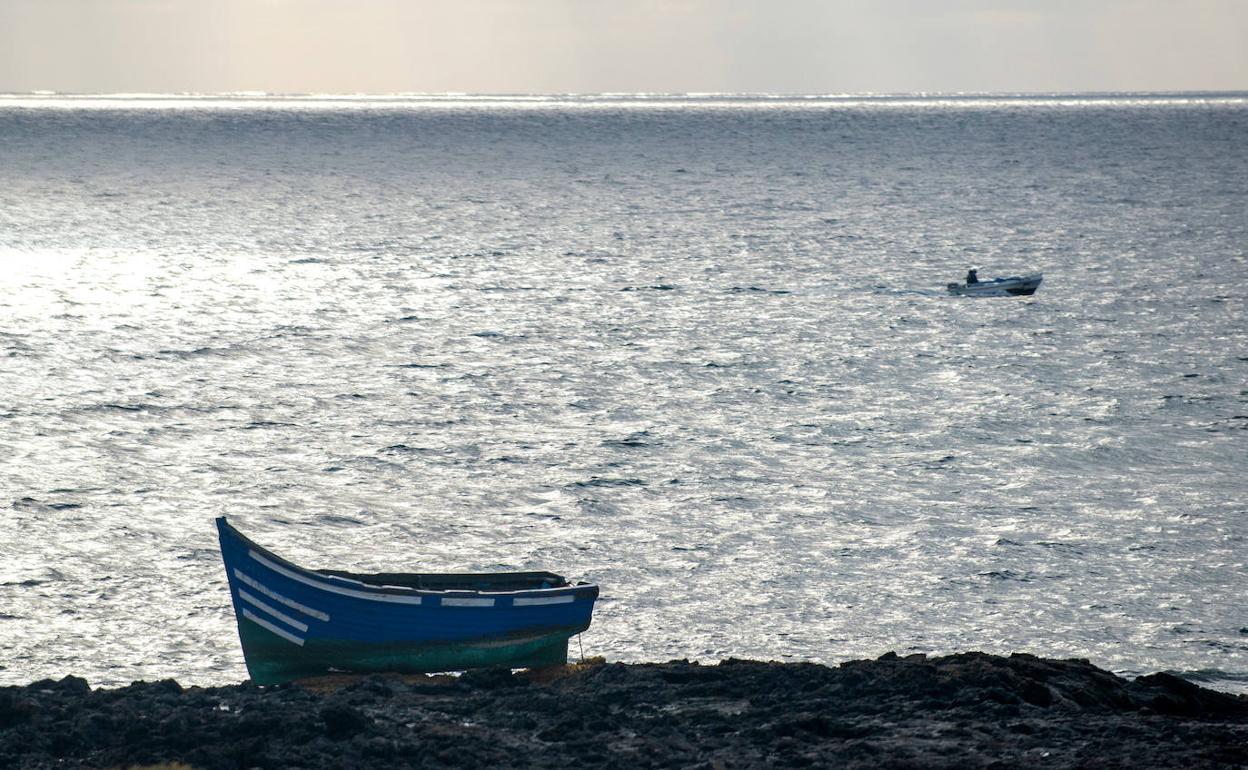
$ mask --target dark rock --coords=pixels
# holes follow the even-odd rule
[[[28,722],[34,719],[40,708],[36,701],[22,697],[12,690],[0,691],[0,730]]]
[[[514,676],[509,668],[487,668],[467,671],[459,678],[463,684],[480,689],[488,690],[526,686],[528,681]]]
[[[181,685],[175,680],[170,678],[156,681],[150,684],[149,687],[152,693],[161,693],[179,695],[184,691]]]
[[[357,709],[348,705],[337,703],[333,703],[321,709],[320,716],[325,726],[326,733],[331,739],[338,740],[350,737],[364,730],[368,725],[368,719]]]
[[[1248,736],[1248,698],[1209,691],[1168,673],[1126,680],[1081,661],[966,653],[942,657],[886,655],[875,661],[853,661],[835,668],[728,659],[713,667],[680,660],[662,664],[606,665],[517,674],[505,669],[469,672],[460,678],[340,677],[338,682],[259,688],[253,685],[185,690],[172,679],[95,692],[75,677],[0,689],[0,768],[124,767],[181,762],[200,770],[446,767],[450,768],[663,767],[912,767],[1243,767]]]
[[[72,675],[68,675],[59,680],[45,679],[32,683],[29,688],[41,691],[59,692],[69,694],[85,694],[90,692],[90,686],[86,679]]]
[[[1157,673],[1139,678],[1133,683],[1135,690],[1155,693],[1148,702],[1148,706],[1157,713],[1196,717],[1218,715],[1243,714],[1245,700],[1225,693],[1208,690],[1168,673]]]

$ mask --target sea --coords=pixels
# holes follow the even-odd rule
[[[255,541],[304,566],[373,571],[549,570],[602,587],[593,622],[570,653],[625,662],[742,658],[836,664],[854,658],[977,650],[1082,659],[1127,676],[1165,670],[1222,690],[1248,691],[1248,93],[819,96],[657,95],[539,96],[0,95],[0,685],[76,674],[101,687],[171,677],[188,686],[241,682],[245,671],[213,521],[223,515]],[[965,298],[945,291],[973,267],[982,279],[1043,272],[1034,297]]]

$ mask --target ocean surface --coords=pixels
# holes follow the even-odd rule
[[[1123,674],[1173,670],[1210,686],[1248,692],[1248,94],[1104,94],[1000,97],[122,97],[0,96],[0,685],[79,674],[96,686],[167,677],[205,686],[246,678],[212,520],[223,513],[255,540],[303,565],[373,571],[547,569],[600,583],[603,594],[591,628],[571,650],[623,662],[741,657],[833,663],[878,654],[978,650],[1083,658]],[[971,266],[984,278],[1044,271],[1036,296],[969,300],[944,293]]]

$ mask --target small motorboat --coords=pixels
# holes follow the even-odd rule
[[[572,583],[551,572],[530,572],[471,574],[354,573],[336,570],[311,570],[296,565],[253,543],[220,517],[216,522],[243,653],[252,682],[267,685],[334,672],[379,672],[428,673],[497,666],[519,668],[566,664],[568,639],[588,628],[599,586],[583,582]]]
[[[947,283],[947,289],[950,294],[962,296],[1006,296],[1033,295],[1042,281],[1042,273],[1035,273],[1022,276],[1014,276],[1006,278],[999,277],[985,281],[977,281],[973,283]]]

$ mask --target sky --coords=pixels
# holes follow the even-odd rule
[[[262,91],[276,93],[514,93],[687,92],[856,93],[1248,90],[1248,0],[0,0],[0,92],[136,93]]]

